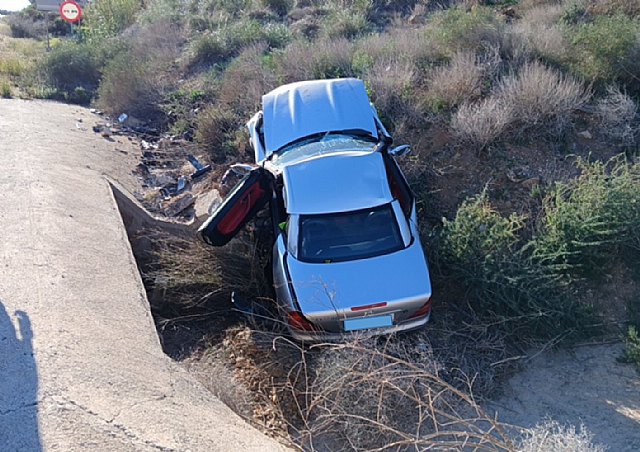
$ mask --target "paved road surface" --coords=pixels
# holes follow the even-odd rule
[[[52,103],[0,99],[0,449],[4,451],[146,451],[281,450],[280,446],[249,426],[163,354],[122,222],[103,174],[108,174],[127,186],[134,184],[129,171],[134,157],[127,153],[127,142],[109,142],[90,131],[95,117],[82,108]]]

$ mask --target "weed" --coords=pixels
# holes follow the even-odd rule
[[[5,98],[11,98],[12,94],[12,89],[10,84],[6,81],[1,81],[0,84],[0,97]]]
[[[493,94],[499,97],[503,103],[511,106],[513,115],[513,126],[510,131],[522,136],[527,132],[533,130],[543,130],[552,136],[558,136],[562,133],[569,121],[571,113],[586,103],[590,96],[581,83],[539,63],[535,62],[527,64],[521,68],[517,75],[508,76],[501,79]]]
[[[619,361],[627,363],[634,364],[640,372],[640,336],[638,335],[638,331],[635,326],[630,326],[624,339],[625,347],[623,355]]]
[[[47,57],[44,64],[44,71],[51,85],[57,89],[63,91],[72,91],[77,87],[82,87],[90,91],[95,90],[98,85],[100,77],[100,71],[92,50],[89,45],[69,43],[65,43],[54,48]]]
[[[462,143],[470,146],[474,148],[478,151],[483,151],[498,140],[502,138],[508,127],[513,121],[514,117],[513,106],[505,103],[503,99],[495,96],[491,96],[477,103],[463,103],[454,114],[451,120],[451,128],[455,137]]]
[[[597,104],[597,114],[600,121],[601,130],[605,137],[611,141],[618,144],[624,148],[631,148],[635,145],[640,128],[637,117],[638,113],[638,107],[634,100],[625,92],[616,86],[608,86],[606,96],[600,99]]]
[[[426,39],[436,44],[439,48],[441,53],[446,56],[451,56],[460,50],[479,52],[488,47],[502,48],[504,36],[504,25],[491,8],[483,7],[477,7],[471,12],[467,12],[464,8],[454,7],[434,14],[426,27]]]
[[[602,274],[603,265],[619,258],[625,249],[640,249],[640,176],[640,166],[625,161],[623,156],[619,156],[606,163],[596,162],[590,163],[580,160],[578,163],[583,173],[577,178],[565,183],[557,183],[545,197],[540,235],[534,241],[534,252],[541,261],[558,266],[559,271],[578,276],[588,275],[594,277]]]
[[[609,83],[619,79],[634,83],[634,74],[638,74],[638,34],[640,30],[640,25],[638,21],[622,15],[612,17],[606,16],[597,16],[593,22],[576,26],[569,31],[569,36],[575,51],[574,59],[571,65],[576,73],[588,80],[592,80],[599,83]]]
[[[164,119],[164,115],[159,104],[165,90],[167,90],[166,81],[158,71],[149,64],[141,61],[134,65],[131,64],[133,56],[127,52],[119,54],[108,63],[104,70],[103,77],[98,92],[98,104],[105,110],[114,114],[125,112],[132,116],[160,122]]]
[[[491,75],[492,69],[499,61],[499,56],[491,63],[480,62],[474,52],[460,51],[453,56],[448,64],[436,68],[429,77],[427,89],[425,95],[425,102],[430,110],[437,111],[455,107],[465,102],[472,102],[479,99],[485,85],[487,75]]]
[[[240,118],[226,107],[213,105],[208,107],[203,111],[198,114],[196,122],[196,139],[209,153],[214,161],[219,162],[224,162],[226,158],[225,144],[229,141],[233,139],[235,130],[239,128],[240,124]]]
[[[141,2],[134,0],[100,0],[91,3],[86,9],[84,15],[82,32],[84,37],[93,44],[98,44],[106,38],[112,37],[123,31],[134,23],[138,14],[141,9]]]
[[[518,451],[523,452],[536,452],[543,451],[566,452],[605,452],[606,448],[600,445],[593,443],[593,436],[583,425],[578,432],[574,426],[564,426],[555,421],[548,420],[537,425],[533,428],[526,430],[518,445]]]

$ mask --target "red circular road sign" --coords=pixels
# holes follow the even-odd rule
[[[80,6],[76,2],[72,1],[65,1],[60,7],[59,11],[63,20],[73,23],[73,22],[77,22],[81,19],[82,15],[82,10]]]

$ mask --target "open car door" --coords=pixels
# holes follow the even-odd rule
[[[253,170],[238,183],[203,225],[198,229],[198,234],[206,244],[214,246],[222,246],[226,244],[266,205],[272,194],[273,176],[262,167]]]

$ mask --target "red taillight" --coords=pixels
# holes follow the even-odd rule
[[[381,302],[379,303],[378,303],[367,305],[352,307],[350,309],[355,312],[360,311],[376,308],[385,307],[387,306],[387,302]]]
[[[409,318],[411,319],[419,317],[422,317],[426,315],[430,312],[431,308],[431,299],[429,299],[423,306],[412,314]]]
[[[288,313],[287,318],[288,325],[293,329],[304,331],[318,331],[321,329],[315,325],[305,318],[300,312],[296,311],[292,311]]]

